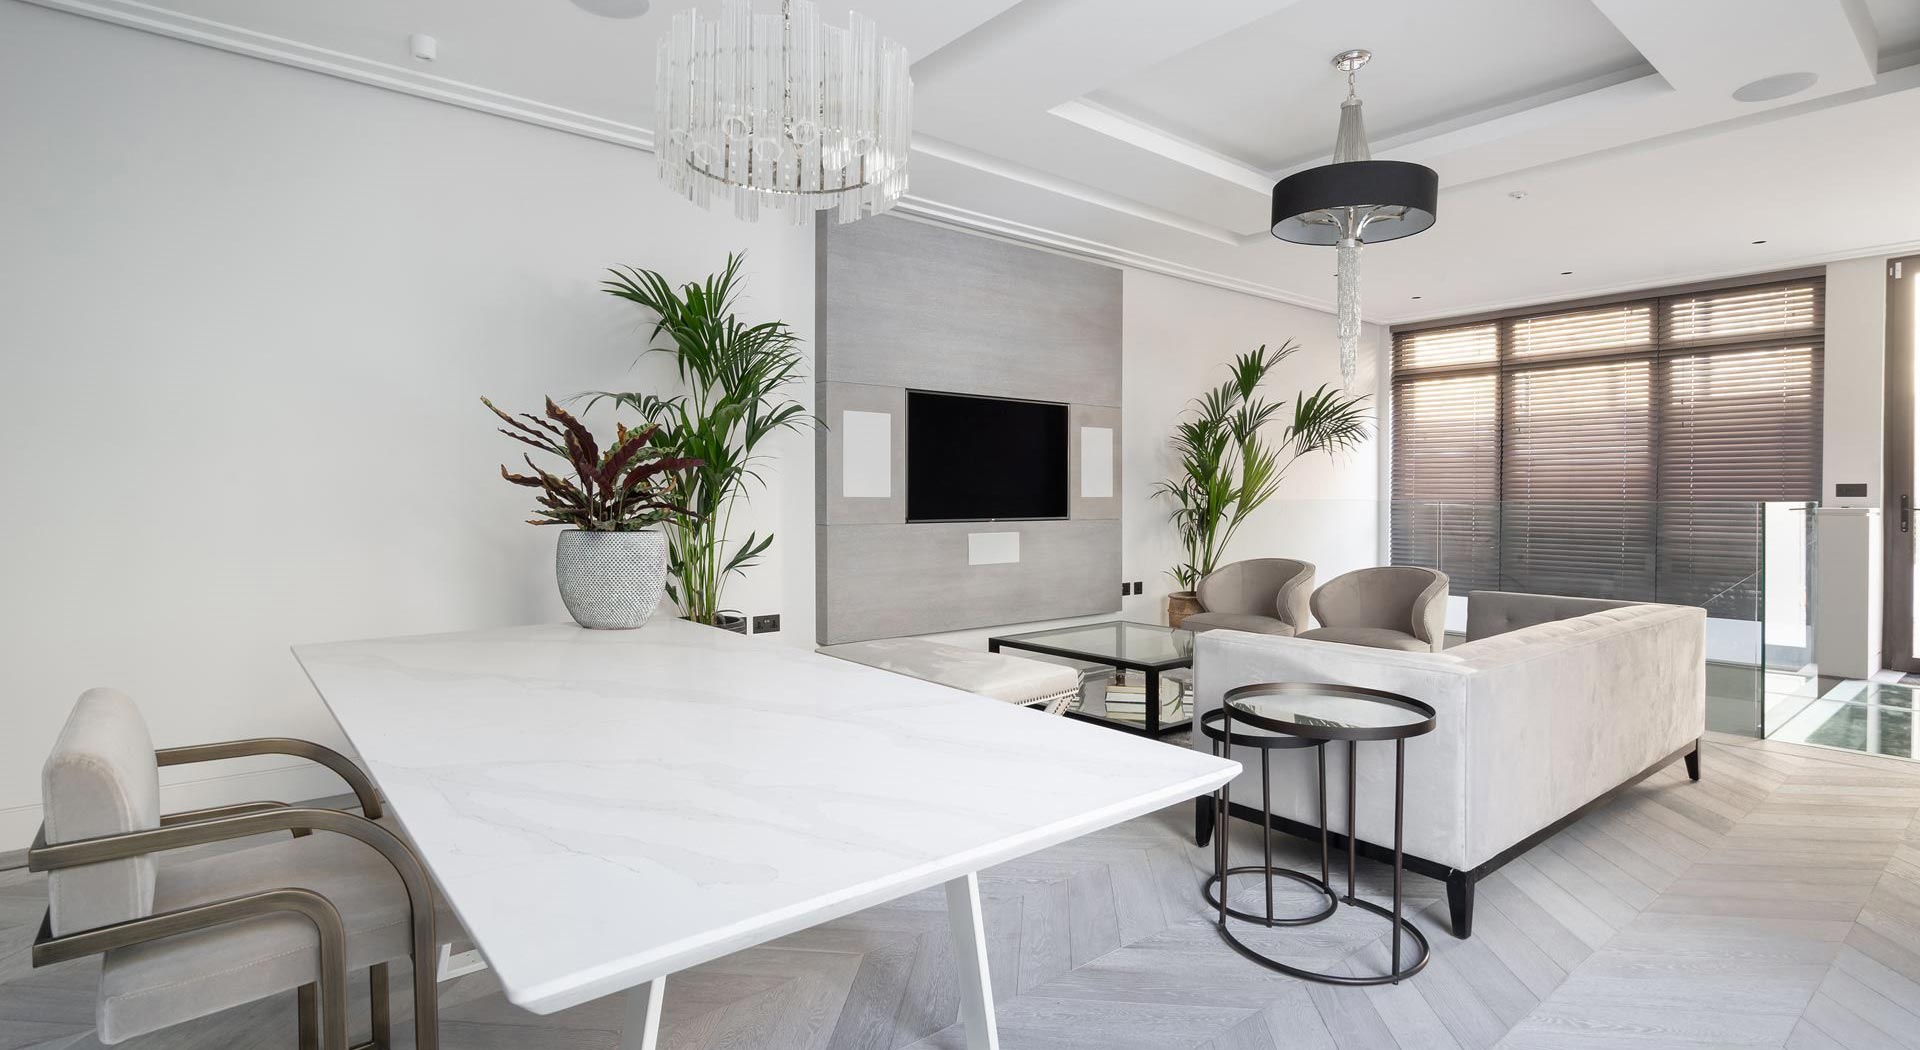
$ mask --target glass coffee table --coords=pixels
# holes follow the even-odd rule
[[[1106,707],[1100,713],[1069,709],[1065,714],[1072,717],[1155,738],[1191,727],[1191,717],[1162,724],[1160,696],[1161,677],[1165,672],[1192,667],[1192,633],[1160,625],[1115,621],[994,637],[988,640],[989,651],[1019,650],[1139,672],[1145,676],[1141,718],[1127,718]],[[1191,710],[1191,696],[1187,697],[1186,709]]]

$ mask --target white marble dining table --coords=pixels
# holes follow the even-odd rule
[[[970,1050],[997,1046],[976,872],[990,866],[1217,789],[1239,770],[1232,762],[802,650],[662,616],[637,631],[596,631],[560,624],[298,646],[293,651],[513,1004],[541,1014],[625,991],[628,1047],[655,1047],[665,981],[673,972],[890,900],[944,883],[959,965],[962,1014]]]

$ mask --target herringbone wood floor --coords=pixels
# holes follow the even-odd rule
[[[1676,765],[1484,881],[1472,940],[1449,937],[1438,884],[1410,876],[1410,905],[1437,949],[1429,969],[1401,986],[1351,990],[1290,980],[1245,962],[1218,939],[1197,893],[1207,855],[1190,843],[1191,808],[1180,806],[982,874],[1003,1045],[1008,1049],[1291,1050],[1298,1048],[1621,1050],[1631,1047],[1920,1048],[1920,765],[1727,738],[1709,744],[1703,783],[1687,783]],[[924,1050],[961,1047],[943,898],[936,889],[678,974],[668,981],[663,1042],[676,1050]],[[94,1047],[90,1018],[98,965],[87,961],[32,972],[25,956],[45,902],[40,879],[17,871],[0,875],[0,1049]],[[443,985],[443,1043],[450,1049],[596,1050],[617,1046],[622,1006],[607,1000],[544,1018],[508,1006],[481,972]],[[1318,927],[1243,934],[1311,965],[1356,971],[1385,964],[1384,924],[1348,911]],[[293,1046],[290,997],[124,1044],[142,1050]],[[1253,828],[1238,827],[1234,845],[1251,860],[1259,844]],[[1363,863],[1364,892],[1384,892],[1383,868]],[[1304,869],[1308,853],[1288,843],[1282,853]]]

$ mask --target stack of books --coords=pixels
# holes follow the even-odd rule
[[[1145,724],[1146,689],[1143,675],[1130,671],[1105,688],[1105,709],[1108,717],[1114,720]],[[1159,683],[1160,720],[1163,725],[1189,718],[1188,699],[1181,684],[1163,679]]]

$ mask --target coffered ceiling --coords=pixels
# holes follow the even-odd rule
[[[1376,156],[1428,163],[1441,174],[1440,222],[1423,236],[1368,248],[1365,295],[1368,319],[1392,322],[1920,247],[1920,0],[869,0],[852,1],[916,56],[916,148],[909,213],[1324,309],[1332,298],[1332,252],[1275,241],[1266,231],[1269,188],[1279,175],[1327,160],[1345,80],[1327,60],[1351,46],[1376,53],[1359,82]],[[645,149],[650,143],[654,48],[679,0],[659,0],[640,18],[604,19],[563,0],[25,0]],[[1813,74],[1811,85],[1780,98],[1745,101],[1747,85],[1787,74]],[[406,41],[415,32],[438,38],[433,62],[412,59]]]

